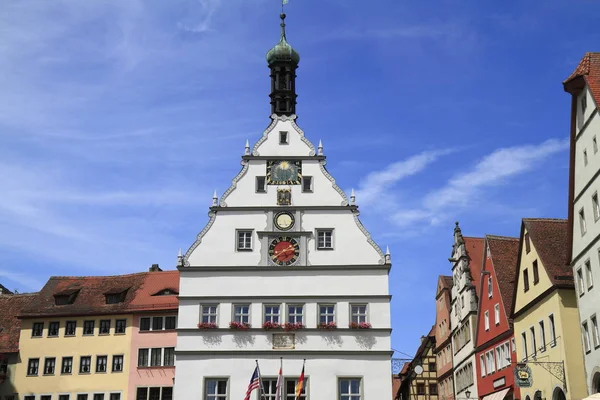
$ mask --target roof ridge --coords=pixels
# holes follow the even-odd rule
[[[468,236],[463,235],[463,238],[468,239],[474,239],[483,240],[486,238],[482,237]]]
[[[143,275],[159,273],[164,272],[178,272],[178,270],[169,270],[165,271],[151,271],[131,273],[127,274],[107,275],[95,275],[73,276],[51,276],[48,280],[57,279],[55,280],[62,279],[76,279],[99,278],[117,278],[124,277],[139,276]]]
[[[520,239],[516,237],[505,236],[497,235],[486,234],[486,238],[491,238],[499,240],[506,240],[519,241]]]
[[[565,222],[569,221],[567,219],[553,218],[523,218],[523,221],[532,221],[551,222]]]

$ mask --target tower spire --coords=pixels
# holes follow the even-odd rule
[[[282,12],[280,15],[281,36],[279,42],[267,53],[266,57],[270,71],[271,83],[271,91],[270,95],[271,101],[271,114],[282,115],[291,115],[296,113],[296,102],[295,79],[300,57],[297,51],[287,42],[285,18],[286,14]]]

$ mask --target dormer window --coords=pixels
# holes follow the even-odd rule
[[[115,304],[122,303],[125,299],[125,295],[126,297],[127,290],[122,291],[114,293],[109,293],[105,294],[106,302],[106,304]]]
[[[73,304],[79,292],[78,288],[77,290],[71,290],[58,293],[54,295],[55,301],[55,305],[64,305]]]
[[[55,305],[65,305],[69,304],[69,296],[65,295],[61,295],[59,296],[55,296]]]
[[[155,296],[164,296],[173,295],[177,295],[178,293],[176,290],[172,289],[164,289],[152,295]]]

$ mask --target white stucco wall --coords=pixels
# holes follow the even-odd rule
[[[587,87],[578,97],[577,124],[578,131],[575,144],[574,182],[573,239],[573,261],[574,276],[577,276],[577,270],[581,268],[584,278],[584,292],[582,296],[577,285],[580,324],[587,322],[589,329],[589,334],[591,350],[588,354],[584,353],[587,386],[591,394],[593,373],[600,370],[600,347],[595,348],[593,342],[593,327],[590,317],[595,316],[600,321],[600,242],[598,238],[600,234],[600,219],[596,220],[594,216],[592,197],[597,192],[600,196],[600,178],[595,176],[600,170],[600,151],[594,152],[593,138],[600,143],[600,119],[596,105]],[[585,264],[588,259],[591,265],[593,286],[588,289],[589,283],[586,275]],[[583,207],[586,224],[586,233],[582,235],[579,213]],[[581,108],[581,96],[587,96],[587,107],[584,114]],[[587,151],[587,166],[584,161],[584,151]]]

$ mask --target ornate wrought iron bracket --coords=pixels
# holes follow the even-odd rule
[[[391,358],[391,365],[392,373],[393,375],[397,375],[402,369],[405,364],[412,361],[412,359],[395,358]]]
[[[539,366],[544,369],[554,377],[560,381],[565,392],[567,392],[567,388],[565,374],[564,365],[564,361],[553,362],[531,361],[527,361],[523,362],[517,362],[517,364],[534,364]]]

